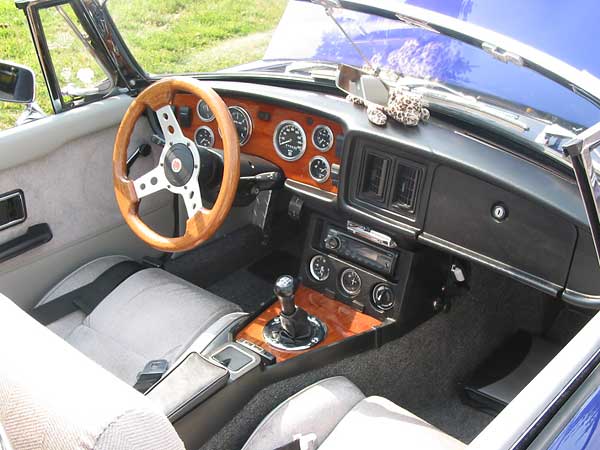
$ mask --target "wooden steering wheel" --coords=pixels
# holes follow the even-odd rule
[[[235,126],[226,104],[213,89],[192,78],[184,77],[170,77],[157,82],[145,89],[130,105],[123,118],[117,133],[113,156],[113,180],[117,203],[127,224],[137,236],[153,248],[168,252],[178,252],[192,249],[211,237],[220,226],[228,214],[236,194],[240,169],[239,143]],[[205,101],[215,116],[223,141],[223,176],[219,194],[211,210],[203,207],[198,177],[202,170],[202,163],[198,149],[193,141],[184,136],[171,106],[174,94],[181,91],[192,93]],[[137,120],[148,107],[156,112],[165,140],[158,166],[135,180],[128,179],[126,164],[127,151],[132,133]],[[139,215],[139,204],[141,199],[163,189],[182,196],[188,215],[184,236],[178,237],[166,237],[154,231],[143,222]]]

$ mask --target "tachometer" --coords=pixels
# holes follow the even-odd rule
[[[329,163],[325,157],[321,156],[316,156],[311,159],[309,166],[309,173],[312,179],[319,183],[324,183],[329,178],[330,174],[330,167]]]
[[[204,147],[208,147],[212,148],[214,145],[214,134],[211,128],[207,126],[201,126],[195,131],[194,138],[196,145]]]
[[[215,117],[213,113],[210,109],[208,105],[204,100],[200,100],[197,105],[197,113],[201,120],[205,122],[211,122]]]
[[[312,142],[315,147],[319,150],[323,152],[327,152],[333,146],[334,138],[333,132],[329,126],[323,125],[319,125],[314,128],[312,135]]]
[[[287,161],[296,161],[302,157],[306,149],[306,135],[304,129],[296,121],[286,120],[278,124],[274,133],[273,142],[277,154],[283,159]]]
[[[230,106],[229,110],[236,128],[239,140],[240,146],[245,145],[249,140],[252,133],[252,122],[250,116],[246,110],[239,106]]]

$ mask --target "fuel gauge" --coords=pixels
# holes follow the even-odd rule
[[[329,179],[330,173],[330,167],[329,163],[325,157],[321,156],[315,156],[310,160],[309,165],[309,173],[312,179],[319,183],[324,183]]]

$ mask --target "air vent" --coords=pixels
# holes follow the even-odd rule
[[[361,182],[361,187],[359,197],[369,201],[383,202],[385,198],[386,177],[391,165],[391,160],[372,153],[367,153],[364,162],[364,170]]]
[[[419,182],[421,175],[421,169],[413,166],[402,164],[404,163],[398,162],[396,169],[396,173],[393,192],[390,204],[390,208],[393,210],[408,212],[414,212],[416,203],[416,199]]]

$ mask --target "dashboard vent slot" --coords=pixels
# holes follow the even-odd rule
[[[416,167],[404,164],[399,162],[396,168],[396,174],[394,182],[394,187],[390,204],[390,209],[402,211],[414,212],[416,203],[417,192],[422,170]]]
[[[390,159],[382,157],[373,153],[367,153],[365,159],[364,170],[360,187],[361,187],[359,195],[362,199],[379,202],[384,202],[385,198],[386,184],[386,179],[391,163]]]

